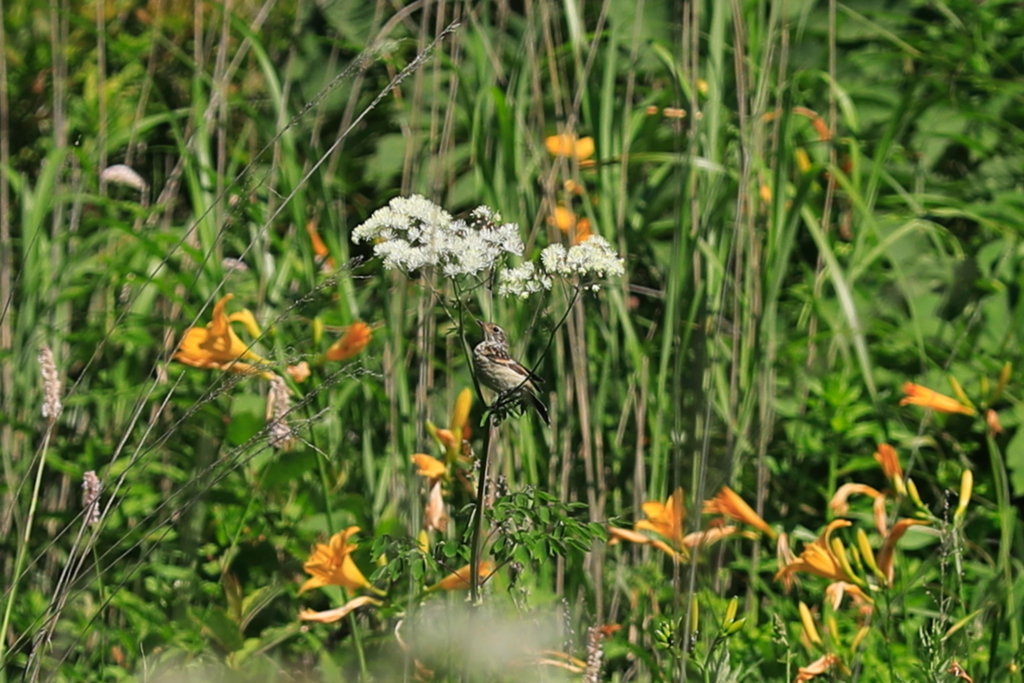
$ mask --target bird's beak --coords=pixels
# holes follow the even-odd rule
[[[484,321],[480,319],[475,319],[476,323],[482,328],[486,327],[487,323]]]

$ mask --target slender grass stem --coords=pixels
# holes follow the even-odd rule
[[[38,505],[43,473],[45,469],[46,459],[52,432],[55,423],[52,419],[48,424],[40,450],[39,463],[37,469],[27,517],[21,542],[18,546],[11,582],[2,622],[0,622],[0,683],[6,683],[6,646],[8,629],[10,624],[13,607],[18,597],[18,589],[27,554],[34,522],[35,515]]]

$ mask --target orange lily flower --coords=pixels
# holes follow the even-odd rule
[[[356,322],[350,325],[343,336],[328,348],[324,355],[325,359],[331,361],[346,361],[358,355],[368,344],[372,337],[371,328],[366,323]]]
[[[234,294],[227,294],[214,305],[211,322],[205,327],[191,327],[186,330],[174,356],[174,360],[195,367],[206,369],[216,369],[245,374],[260,374],[266,378],[270,377],[269,373],[262,371],[250,364],[241,362],[243,359],[265,364],[267,361],[251,350],[248,345],[239,338],[230,325],[231,322],[241,322],[258,337],[259,331],[251,312],[246,310],[229,316],[225,314],[225,305],[233,298]]]
[[[444,578],[436,584],[427,589],[427,592],[432,592],[438,590],[466,590],[470,588],[471,568],[469,563]],[[494,570],[494,563],[487,561],[481,561],[478,566],[479,577],[481,581],[490,575]]]
[[[740,522],[753,526],[766,534],[773,539],[777,536],[776,532],[737,494],[727,486],[723,486],[718,495],[711,499],[704,502],[703,509],[704,514],[720,514]]]
[[[567,133],[563,134],[550,136],[545,139],[545,146],[548,152],[554,156],[565,157],[573,157],[582,162],[592,156],[595,150],[594,141],[592,137],[579,138],[573,134]]]
[[[647,519],[638,521],[634,525],[634,529],[651,531],[658,534],[670,542],[674,547],[678,548],[682,546],[685,514],[683,491],[680,487],[668,498],[664,504],[654,501],[645,502],[642,507]]]
[[[650,501],[643,504],[642,508],[647,518],[636,522],[633,530],[609,527],[612,545],[622,540],[640,544],[650,544],[677,560],[686,555],[687,542],[683,534],[683,525],[685,514],[683,492],[680,487],[663,504],[656,501]],[[650,531],[665,539],[653,538],[634,530]],[[702,539],[695,537],[690,541],[696,545]],[[719,540],[720,536],[713,540]]]
[[[559,230],[568,235],[571,239],[573,244],[579,244],[589,239],[592,235],[589,218],[585,217],[577,217],[569,208],[562,206],[557,206],[554,210],[552,216],[548,218],[549,223],[556,226]]]
[[[877,556],[877,564],[882,573],[887,577],[889,586],[892,585],[894,577],[894,556],[896,545],[899,540],[912,526],[925,525],[929,525],[930,522],[922,520],[906,519],[902,519],[895,523],[886,537],[880,550]]]
[[[906,396],[900,400],[900,405],[916,405],[928,408],[942,413],[958,413],[972,416],[976,414],[975,409],[951,397],[939,393],[923,386],[908,382],[903,385],[902,389]]]
[[[794,572],[805,572],[836,581],[855,582],[853,577],[849,576],[831,548],[830,535],[835,529],[852,526],[852,522],[844,519],[836,519],[831,522],[815,542],[805,545],[803,551],[799,557],[779,570],[776,576],[776,580],[784,579]]]
[[[352,590],[366,588],[381,593],[368,582],[351,557],[351,553],[358,545],[349,543],[350,537],[359,531],[359,527],[353,526],[333,535],[328,544],[317,544],[303,567],[305,572],[312,576],[301,587],[299,593],[315,588],[328,585],[335,585]]]
[[[418,467],[417,474],[431,480],[435,480],[444,477],[447,472],[447,468],[444,463],[429,455],[420,453],[411,456],[411,461]]]

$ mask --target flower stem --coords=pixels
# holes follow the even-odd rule
[[[323,457],[318,457],[317,460],[322,489],[324,494],[325,512],[328,529],[328,538],[336,532],[332,517],[332,508],[330,500],[330,485]],[[360,680],[365,682],[370,680],[361,638],[355,618],[355,614],[350,612],[347,616],[360,667]]]
[[[477,486],[476,504],[473,515],[473,530],[471,542],[470,577],[471,600],[474,605],[479,601],[479,584],[480,580],[479,571],[480,557],[482,552],[483,514],[485,500],[490,452],[491,445],[494,441],[495,432],[497,428],[492,416],[488,416],[488,427],[483,433],[483,442]]]

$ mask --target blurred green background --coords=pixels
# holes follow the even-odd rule
[[[24,0],[0,4],[0,459],[1,680],[117,681],[205,675],[211,680],[428,680],[515,680],[589,677],[587,628],[607,626],[599,680],[797,680],[800,668],[828,656],[831,680],[953,680],[953,661],[977,681],[1018,680],[1021,657],[1024,539],[1017,517],[1024,484],[1020,359],[1024,158],[1024,13],[1017,2],[933,1],[411,2]],[[427,425],[448,428],[457,395],[473,381],[447,307],[455,304],[504,326],[517,355],[544,377],[553,428],[527,416],[503,423],[492,457],[486,556],[501,566],[484,588],[485,623],[507,622],[511,642],[524,622],[553,618],[546,647],[564,655],[518,654],[486,674],[467,666],[463,643],[431,665],[401,639],[402,624],[433,605],[461,606],[467,593],[422,591],[468,562],[484,408],[474,401],[464,450],[448,451]],[[799,553],[838,514],[828,502],[844,482],[891,488],[872,456],[880,442],[894,445],[921,501],[890,491],[885,514],[931,522],[904,537],[892,586],[872,574],[850,528],[837,531],[875,602],[868,609],[824,603],[825,579],[807,575],[790,591],[777,579],[776,543],[739,534],[676,563],[651,545],[606,544],[606,526],[629,527],[680,486],[685,492],[687,533],[708,527],[700,504],[728,483]],[[394,197],[422,193],[457,217],[483,204],[520,226],[528,257],[589,232],[605,237],[624,259],[627,274],[576,300],[565,289],[526,300],[501,299],[485,281],[459,297],[438,274],[388,272],[350,232]],[[250,310],[259,329],[232,328],[288,387],[290,444],[271,439],[268,379],[188,366],[172,359],[186,328],[206,326],[224,294],[227,314]],[[360,526],[354,561],[387,597],[330,625],[298,621],[300,608],[331,609],[353,596],[336,587],[297,595],[312,547],[349,526]],[[418,452],[447,460],[448,529],[419,540],[428,486],[409,459]],[[908,380],[970,403],[976,414],[941,414],[898,404]],[[38,354],[43,345],[52,351],[64,413],[48,421]],[[373,330],[368,346],[341,362],[323,354],[360,320]],[[847,513],[880,549],[870,501],[855,497]],[[103,482],[97,523],[83,506],[81,485],[88,470]],[[963,472],[974,473],[969,508],[954,520]],[[558,154],[553,136],[565,134],[594,150]],[[126,185],[103,171],[118,164],[138,174]],[[450,638],[488,641],[471,621]],[[742,623],[723,618],[735,595]],[[810,638],[800,603],[823,634]],[[308,379],[287,372],[306,361]]]

